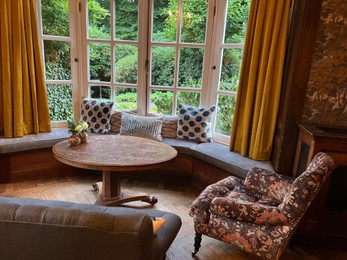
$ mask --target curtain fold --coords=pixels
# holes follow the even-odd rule
[[[280,98],[288,28],[289,22],[290,4],[291,0],[252,0],[249,15],[240,79],[233,123],[231,133],[230,146],[230,150],[238,152],[242,155],[247,156],[256,160],[270,160],[271,154]]]
[[[47,132],[51,131],[50,119],[46,89],[38,35],[36,17],[36,9],[35,0],[0,0],[0,8],[1,12],[0,19],[0,111],[0,135],[4,137],[18,137],[32,133]]]

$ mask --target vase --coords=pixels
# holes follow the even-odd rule
[[[79,137],[81,141],[81,143],[87,143],[89,138],[89,136],[87,132],[81,132],[79,135]]]
[[[72,134],[68,140],[69,145],[72,146],[77,146],[81,143],[81,139],[79,138],[77,134]]]

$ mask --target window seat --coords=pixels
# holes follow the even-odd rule
[[[174,163],[162,169],[158,169],[153,175],[153,170],[150,176],[159,176],[157,172],[161,172],[165,178],[174,178],[185,177],[199,186],[205,186],[229,175],[233,175],[244,179],[249,169],[255,166],[274,171],[272,164],[268,161],[256,161],[234,152],[230,152],[228,146],[220,143],[197,143],[192,141],[169,138],[163,138],[163,142],[167,143],[173,147],[178,151],[178,155]],[[73,167],[65,165],[55,160],[51,150],[52,146],[56,143],[67,139],[70,135],[66,129],[56,129],[49,133],[44,133],[29,135],[19,138],[0,138],[0,182],[8,182],[32,178],[46,177],[47,173],[66,173],[71,171]],[[30,171],[38,172],[33,176],[30,175]],[[45,172],[42,177],[39,172]],[[53,171],[50,167],[54,167]]]
[[[63,140],[67,139],[70,135],[67,129],[54,129],[52,132],[35,134],[32,134],[17,138],[0,138],[0,154],[4,154],[31,150],[45,148],[51,148],[55,144]]]

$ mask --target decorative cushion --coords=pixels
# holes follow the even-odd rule
[[[121,122],[122,113],[135,114],[135,115],[137,114],[137,110],[121,111],[117,110],[113,110],[111,116],[111,123],[110,121],[111,127],[111,132],[115,132],[118,133],[120,132]]]
[[[162,132],[162,136],[166,138],[173,138],[177,139],[177,131],[178,117],[176,116],[164,116],[163,119],[163,125]]]
[[[122,113],[121,122],[120,135],[129,135],[141,137],[155,140],[162,141],[162,137],[161,133],[162,129],[162,118],[157,117],[153,117],[139,116],[126,113]]]
[[[172,116],[166,115],[162,116],[151,113],[149,113],[148,116],[151,117],[158,117],[158,116],[163,118],[162,135],[162,137],[169,138],[173,138],[177,139],[177,132],[178,116],[176,115]]]
[[[82,120],[88,123],[91,132],[96,133],[104,134],[107,133],[110,129],[110,123],[111,113],[112,107],[114,103],[112,102],[100,102],[96,100],[83,100],[82,104],[81,105],[81,115],[80,120]]]
[[[165,223],[166,221],[165,219],[158,217],[150,217],[152,218],[153,230],[153,234],[156,235],[157,233]]]
[[[212,142],[211,125],[212,118],[213,118],[216,107],[214,106],[207,108],[202,107],[200,108],[196,108],[179,104],[179,114],[178,127],[177,131],[178,139],[184,139],[193,140],[201,142]]]

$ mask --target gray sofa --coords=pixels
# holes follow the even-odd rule
[[[16,198],[0,197],[0,251],[1,259],[21,260],[60,259],[85,259],[124,259],[128,260],[137,259],[164,259],[166,252],[175,238],[181,226],[181,218],[174,214],[157,210],[128,208],[124,207],[105,207],[96,205],[44,200]],[[160,217],[166,220],[162,228],[154,235],[153,232],[152,217]]]

